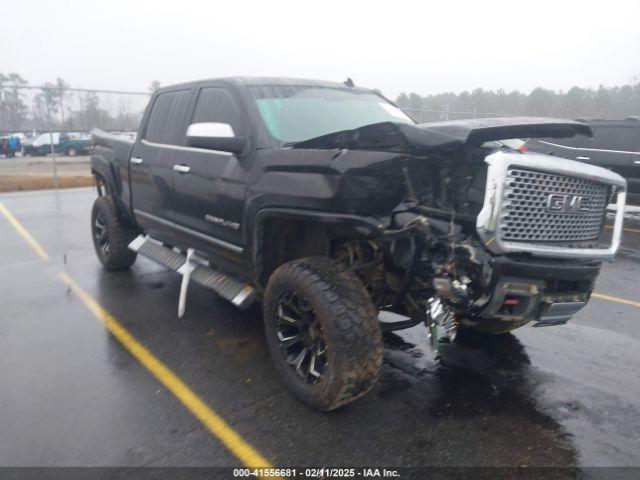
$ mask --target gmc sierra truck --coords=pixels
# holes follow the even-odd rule
[[[536,118],[501,118],[418,124],[378,93],[346,83],[274,78],[228,78],[182,84],[157,90],[149,101],[135,142],[95,130],[96,149],[91,161],[98,192],[92,211],[91,226],[97,256],[107,270],[128,269],[139,253],[182,275],[177,312],[183,315],[189,282],[196,282],[242,308],[261,301],[268,348],[285,384],[304,402],[320,410],[332,410],[362,396],[374,386],[382,363],[382,332],[426,324],[433,347],[455,340],[457,333],[468,328],[489,334],[504,333],[534,321],[536,326],[563,324],[587,303],[602,262],[613,258],[620,243],[626,191],[625,179],[607,169],[546,155],[515,150],[496,140],[519,138],[560,138],[592,134],[589,127],[579,122]],[[613,232],[605,231],[607,205],[616,204]]]

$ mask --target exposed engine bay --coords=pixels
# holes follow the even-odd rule
[[[574,165],[561,166],[562,160],[556,160],[554,166],[544,162],[544,156],[531,156],[508,149],[490,150],[479,145],[450,145],[439,152],[431,151],[427,159],[421,163],[409,159],[396,163],[396,171],[385,174],[386,190],[398,192],[389,186],[401,184],[402,197],[386,198],[397,203],[388,216],[388,227],[372,238],[339,242],[334,245],[332,255],[352,268],[361,278],[378,308],[406,316],[408,320],[382,325],[387,330],[407,328],[422,322],[428,326],[434,347],[440,342],[454,340],[458,329],[467,326],[490,333],[506,332],[535,320],[539,326],[564,323],[588,302],[601,261],[610,248],[602,243],[603,223],[607,203],[613,200],[619,186],[603,186],[603,195],[590,197],[589,213],[593,211],[594,226],[587,225],[583,212],[551,213],[535,195],[510,179],[512,165],[522,163],[533,172],[523,180],[525,188],[537,181],[538,170],[549,173],[549,188],[545,174],[540,181],[548,198],[573,192],[573,182],[566,188],[560,180],[566,177],[551,174],[554,169],[566,174]],[[514,243],[500,236],[500,223],[510,219],[509,205],[517,205],[522,197],[525,206],[517,206],[517,215],[530,214],[529,225],[516,216],[515,221],[507,224],[512,230],[525,232],[537,241]],[[557,226],[567,221],[580,235]],[[368,204],[369,211],[384,212],[384,206]],[[595,180],[591,171],[586,171],[585,178]],[[588,184],[589,193],[597,188]],[[499,169],[504,173],[496,180]]]

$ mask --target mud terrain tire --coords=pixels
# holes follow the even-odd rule
[[[105,195],[97,198],[93,205],[91,217],[91,225],[92,237],[97,256],[106,270],[126,270],[136,261],[137,254],[126,247],[136,236],[136,231],[123,224],[118,215],[115,204],[111,196]]]
[[[328,258],[320,257],[311,257],[292,261],[282,265],[271,275],[264,295],[263,310],[267,342],[273,360],[286,385],[298,398],[311,407],[324,411],[332,410],[347,404],[363,396],[376,384],[383,357],[382,346],[382,333],[377,316],[378,312],[372,303],[368,293],[358,277],[344,266]],[[278,336],[278,327],[281,317],[281,298],[292,293],[304,299],[313,315],[313,324],[318,326],[326,354],[326,365],[321,377],[311,384],[301,377],[287,360],[287,352]]]

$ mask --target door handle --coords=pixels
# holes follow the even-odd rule
[[[634,161],[634,164],[640,165],[640,161]]]
[[[143,159],[138,157],[131,157],[130,159],[130,163],[135,165],[139,165],[143,164]]]
[[[190,167],[185,165],[174,165],[173,168],[173,170],[178,172],[181,173],[189,173],[190,169]]]
[[[590,157],[582,156],[577,156],[576,159],[579,160],[590,160]]]

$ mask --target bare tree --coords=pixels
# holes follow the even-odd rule
[[[7,130],[18,130],[24,128],[26,124],[28,113],[28,108],[24,100],[24,95],[21,87],[27,84],[26,80],[16,73],[10,73],[6,75],[0,73],[0,128]]]
[[[96,92],[86,92],[84,96],[84,120],[83,125],[87,128],[102,127],[104,129],[108,113],[100,108],[100,99]]]
[[[70,95],[69,89],[70,85],[62,79],[63,78],[58,77],[55,82],[55,86],[57,89],[57,98],[59,103],[59,107],[61,115],[61,120],[62,130],[67,128],[65,117],[65,101]]]

